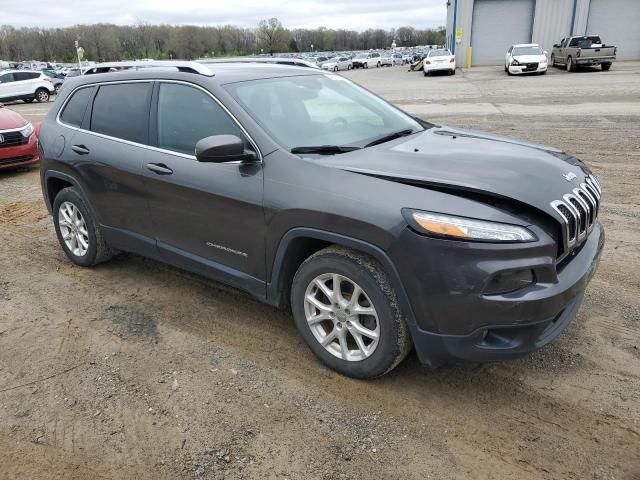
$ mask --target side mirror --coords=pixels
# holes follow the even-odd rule
[[[561,46],[558,44],[554,44],[553,46],[554,48],[558,48]]]
[[[197,161],[204,162],[224,163],[227,162],[249,162],[258,160],[255,152],[246,150],[242,139],[234,135],[216,135],[204,138],[197,142],[195,149]]]

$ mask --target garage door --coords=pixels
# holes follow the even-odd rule
[[[473,48],[473,65],[498,65],[504,63],[504,56],[510,46],[519,43],[530,43],[533,23],[535,0],[475,0],[472,21],[471,44]]]
[[[599,35],[606,44],[616,45],[618,49],[618,60],[640,60],[640,28],[638,24],[640,20],[640,1],[636,0],[591,0],[587,28],[587,34]]]

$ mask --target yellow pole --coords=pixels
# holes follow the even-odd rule
[[[468,47],[467,64],[467,68],[470,69],[472,65],[472,46]]]

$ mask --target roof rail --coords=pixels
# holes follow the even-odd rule
[[[154,68],[159,68],[167,70],[176,70],[181,72],[198,74],[206,76],[214,76],[214,73],[206,66],[200,63],[188,61],[122,61],[120,62],[111,62],[99,63],[88,67],[84,72],[86,74],[92,74],[132,70],[142,70]]]
[[[197,62],[205,65],[231,63],[254,63],[275,64],[313,68],[319,68],[315,63],[300,59],[288,57],[276,57],[266,56],[264,57],[227,57],[205,58],[198,59]]]

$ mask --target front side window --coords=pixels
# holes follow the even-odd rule
[[[157,124],[157,147],[194,156],[196,143],[200,140],[209,136],[228,134],[244,138],[238,125],[211,96],[197,88],[181,84],[163,83],[159,86],[158,101]]]
[[[90,129],[95,132],[114,137],[142,144],[147,143],[148,121],[148,105],[152,84],[147,82],[134,83],[110,84],[100,86],[93,103]]]
[[[424,128],[412,118],[381,99],[342,77],[335,75],[309,75],[258,80],[227,85],[226,87],[252,117],[281,144],[290,150],[299,147],[329,145],[338,146],[363,147],[372,141],[399,131],[420,131]]]
[[[0,83],[9,83],[14,81],[14,73],[7,73],[3,75],[0,75]]]

